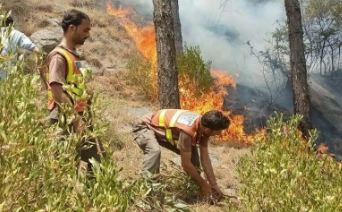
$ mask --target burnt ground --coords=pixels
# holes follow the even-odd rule
[[[342,100],[340,92],[342,89],[342,85],[340,82],[342,78],[342,74],[335,74],[335,76],[330,77],[326,77],[316,74],[312,74],[309,80],[309,84],[311,92],[311,96],[312,108],[311,115],[313,126],[318,130],[319,136],[316,142],[317,146],[322,143],[326,143],[329,147],[329,151],[335,154],[337,160],[342,160]],[[245,116],[244,128],[249,134],[258,128],[262,128],[266,126],[266,122],[269,117],[276,112],[279,112],[284,114],[285,119],[289,118],[293,112],[291,88],[284,88],[277,98],[273,98],[272,102],[269,94],[260,90],[239,84],[237,84],[236,88],[228,88],[229,95],[226,96],[224,102],[224,109],[230,110],[235,114],[239,114]]]

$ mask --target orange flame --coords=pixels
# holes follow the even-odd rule
[[[108,3],[107,6],[107,13],[113,16],[120,18],[126,18],[133,13],[133,10],[130,8],[122,8],[114,9],[111,4]]]
[[[121,23],[130,37],[132,38],[136,45],[138,49],[145,58],[149,59],[153,62],[155,63],[156,59],[156,45],[154,27],[153,23],[150,24],[141,28],[139,28],[128,16],[134,11],[131,9],[123,9],[121,8],[117,9],[113,8],[111,4],[107,4],[107,13],[111,15],[116,17],[121,18]]]
[[[196,93],[197,87],[196,83],[187,76],[179,76],[180,99],[182,108],[198,112],[202,114],[212,109],[220,110],[222,109],[224,98],[227,94],[227,87],[230,86],[235,87],[236,83],[234,79],[223,70],[211,70],[211,74],[214,79],[214,85],[204,92]],[[148,24],[147,26],[139,27],[128,17],[133,10],[131,9],[115,9],[109,3],[107,6],[107,13],[121,19],[120,22],[135,43],[137,48],[142,55],[152,63],[152,75],[151,79],[154,84],[154,88],[155,96],[157,96],[157,68],[156,63],[157,59],[156,50],[156,37],[153,23]],[[249,136],[245,134],[243,126],[244,118],[242,115],[232,115],[229,110],[223,112],[228,116],[230,116],[231,122],[229,129],[223,132],[219,137],[221,140],[230,141],[237,141],[245,143],[251,143],[253,136]]]
[[[117,9],[113,8],[109,2],[107,5],[107,13],[112,16],[120,18],[120,23],[125,29],[127,33],[133,40],[136,46],[139,51],[146,59],[150,61],[152,69],[151,82],[155,82],[157,82],[156,61],[157,61],[156,50],[156,44],[154,26],[151,22],[148,26],[138,27],[129,17],[133,12],[132,8],[127,8],[122,9],[122,8]],[[151,96],[157,96],[157,84],[155,83],[152,86],[154,95]]]

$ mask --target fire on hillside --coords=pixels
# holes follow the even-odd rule
[[[217,110],[222,110],[224,98],[227,94],[227,87],[235,87],[236,83],[233,77],[229,75],[227,71],[215,69],[210,71],[214,81],[212,86],[204,92],[194,94],[197,84],[187,77],[181,76],[179,80],[180,100],[182,109],[192,110],[202,114],[210,110],[216,109]],[[153,23],[150,23],[144,26],[140,27],[132,20],[130,18],[134,10],[131,8],[114,8],[111,4],[107,4],[107,13],[118,18],[121,24],[135,43],[138,50],[151,64],[151,80],[153,82],[153,92],[155,92],[155,96],[157,96],[157,68],[156,63],[157,63],[155,31]],[[247,135],[244,130],[244,119],[243,115],[234,115],[229,111],[224,111],[225,114],[230,117],[231,123],[230,127],[219,136],[219,141],[231,141],[246,144],[250,144],[255,138],[255,136],[259,136],[263,134],[262,131],[252,135]]]

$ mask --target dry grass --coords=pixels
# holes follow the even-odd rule
[[[35,18],[33,17],[29,17],[31,18],[27,19],[27,23],[23,25],[20,27],[22,32],[28,36],[31,36],[34,32],[38,30],[38,27],[34,20]]]
[[[95,5],[96,1],[92,0],[62,0],[51,2],[48,0],[12,0],[4,2],[4,9],[11,10],[14,16],[17,28],[29,36],[40,29],[50,27],[50,19],[60,19],[65,11],[71,8],[75,7],[83,11],[89,15],[92,21],[93,25],[91,32],[91,37],[85,45],[81,47],[81,49],[90,64],[97,68],[116,67],[124,67],[124,64],[134,48],[133,42],[129,39],[127,34],[123,27],[117,22],[115,18],[106,14],[106,7]]]
[[[94,7],[96,2],[95,0],[72,0],[71,2],[71,6],[76,7]]]
[[[113,18],[106,14],[106,12],[105,8],[98,9],[94,8],[86,7],[88,8],[81,8],[81,10],[88,14],[90,17],[92,21],[93,26],[99,27],[102,28],[108,27],[112,25]]]
[[[44,3],[42,3],[40,4],[35,7],[36,9],[36,10],[46,13],[53,13],[54,11],[54,9],[52,5],[50,4]]]
[[[4,10],[11,10],[14,17],[15,22],[15,26],[27,35],[30,36],[31,34],[39,29],[48,25],[48,22],[46,21],[47,17],[51,17],[51,14],[54,14],[54,8],[48,0],[12,0],[10,1],[4,1],[3,6]],[[43,16],[46,19],[42,19]]]
[[[134,108],[138,108],[146,106],[149,107],[149,103],[141,101],[142,97],[137,96],[133,89],[127,86],[122,71],[114,74],[106,74],[103,76],[96,76],[91,84],[92,88],[101,94],[100,97],[103,103],[101,107],[103,112],[103,117],[105,117],[110,124],[107,136],[112,138],[112,147],[118,151],[114,151],[113,159],[122,170],[122,176],[129,178],[136,178],[140,176],[138,174],[141,169],[143,163],[137,163],[137,161],[142,161],[143,155],[138,147],[133,143],[133,139],[130,130],[131,124],[138,118],[131,112],[134,112]]]
[[[89,62],[89,64],[97,68],[102,68],[103,66],[101,62],[98,58],[94,57],[90,57],[85,59]]]

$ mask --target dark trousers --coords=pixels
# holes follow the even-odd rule
[[[91,173],[92,171],[92,166],[90,162],[90,159],[94,159],[99,162],[101,161],[101,157],[102,157],[104,153],[104,149],[101,142],[96,138],[92,137],[86,137],[88,138],[83,138],[77,143],[76,148],[76,154],[77,152],[75,159],[80,162],[78,162],[77,168],[78,174],[86,172]],[[69,126],[69,129],[66,129],[63,133],[64,135],[68,135],[72,130],[72,126]],[[49,119],[51,120],[51,124],[57,124],[59,120],[55,119]]]

